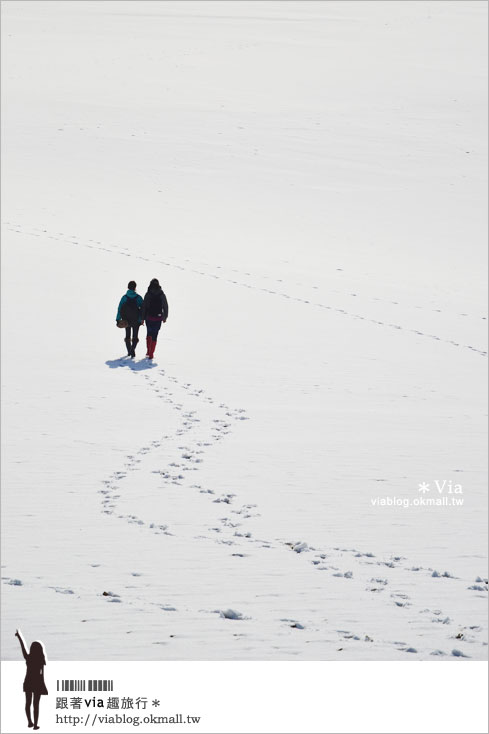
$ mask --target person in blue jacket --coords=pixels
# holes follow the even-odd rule
[[[139,340],[138,335],[139,328],[143,322],[142,312],[143,300],[141,296],[136,293],[136,281],[129,281],[127,293],[121,297],[116,318],[116,322],[123,320],[127,322],[125,342],[127,348],[128,356],[134,358],[136,346]]]

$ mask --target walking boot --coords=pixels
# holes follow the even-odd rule
[[[153,359],[155,348],[157,343],[155,339],[151,339],[151,342],[148,354],[149,359]]]
[[[139,341],[139,339],[133,339],[132,341],[132,345],[130,355],[133,359],[135,356],[135,352],[136,346]]]
[[[129,356],[131,356],[132,349],[131,345],[131,341],[130,338],[125,338],[124,340],[127,350],[128,357]]]
[[[152,337],[148,336],[146,338],[147,349],[146,356],[149,356],[151,343],[151,338]]]

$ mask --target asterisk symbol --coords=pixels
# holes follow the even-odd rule
[[[424,482],[420,484],[419,485],[419,490],[417,491],[424,493],[429,492],[430,490],[429,484],[425,482]]]
[[[152,702],[152,704],[155,708],[156,707],[160,705],[160,701],[158,699],[154,699]]]

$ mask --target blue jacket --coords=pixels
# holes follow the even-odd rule
[[[121,298],[118,309],[116,317],[116,321],[118,321],[122,318],[121,313],[121,308],[125,302],[129,299],[136,299],[136,303],[139,311],[139,324],[143,323],[142,312],[143,301],[142,297],[133,290],[128,290],[125,295]]]

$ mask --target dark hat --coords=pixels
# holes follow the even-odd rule
[[[128,284],[128,289],[133,290],[135,290],[137,285],[135,281],[131,280]]]

